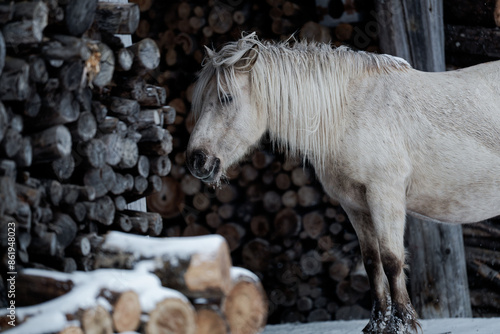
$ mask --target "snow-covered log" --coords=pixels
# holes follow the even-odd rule
[[[211,235],[199,237],[169,238],[145,238],[141,236],[112,231],[105,236],[104,241],[95,254],[95,268],[125,268],[130,269],[136,267],[142,260],[154,260],[154,264],[149,269],[159,277],[163,285],[179,291],[190,297],[220,298],[228,293],[231,286],[230,270],[231,261],[227,244],[223,237],[216,235]]]

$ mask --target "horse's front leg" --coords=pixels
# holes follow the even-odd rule
[[[391,312],[391,306],[390,293],[382,264],[380,253],[380,248],[375,228],[370,215],[366,213],[343,206],[355,230],[359,240],[364,265],[370,282],[372,302],[373,303],[370,321],[362,332],[371,334],[384,333],[387,324],[390,320]]]
[[[406,287],[406,279],[404,271],[405,263],[404,235],[406,215],[406,207],[405,188],[403,183],[394,183],[392,184],[379,184],[367,188],[366,198],[374,228],[374,235],[377,238],[382,266],[389,285],[391,300],[391,315],[383,333],[396,334],[416,333],[419,327],[416,313],[411,303]]]

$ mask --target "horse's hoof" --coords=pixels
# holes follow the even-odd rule
[[[417,334],[421,329],[420,325],[417,320],[415,312],[411,306],[406,307],[402,307],[399,305],[393,306],[393,311],[391,316],[383,333],[386,334]]]
[[[363,334],[379,334],[384,333],[387,323],[388,318],[384,316],[383,317],[382,312],[378,312],[379,314],[380,315],[374,317],[373,314],[369,322],[365,327],[363,330]]]

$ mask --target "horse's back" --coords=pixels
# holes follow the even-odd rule
[[[367,78],[358,83],[357,97],[350,101],[351,112],[347,115],[353,115],[352,134],[348,141],[354,153],[347,158],[355,164],[363,164],[368,161],[380,161],[381,157],[386,157],[388,167],[379,176],[397,173],[391,166],[402,157],[406,157],[410,175],[404,177],[408,181],[407,196],[408,210],[438,220],[452,222],[473,222],[500,214],[500,89],[499,84],[500,62],[494,62],[461,70],[437,73],[428,73],[415,70],[397,71]],[[374,174],[362,182],[373,182]]]

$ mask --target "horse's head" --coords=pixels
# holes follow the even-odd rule
[[[255,38],[244,38],[238,42],[229,43],[217,53],[207,48],[207,56],[195,87],[192,102],[192,110],[195,114],[196,122],[189,141],[187,151],[187,164],[189,169],[194,176],[208,183],[218,183],[228,167],[237,162],[257,143],[266,130],[267,123],[266,118],[257,109],[251,98],[251,72],[258,56],[258,44],[251,43]]]

